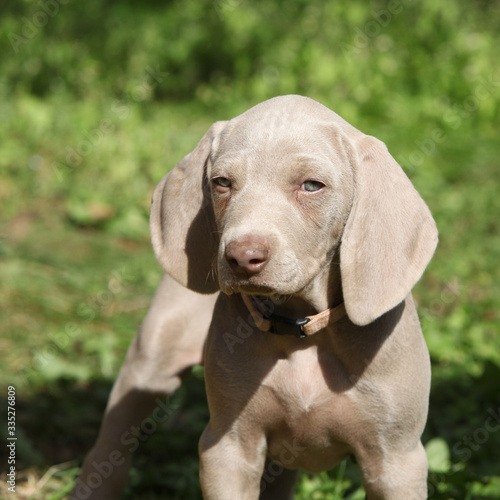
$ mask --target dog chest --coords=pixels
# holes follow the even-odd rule
[[[251,413],[259,418],[260,424],[266,429],[269,457],[289,468],[299,467],[312,472],[330,468],[350,454],[352,450],[348,444],[352,423],[354,395],[349,391],[338,392],[334,390],[330,377],[343,378],[347,376],[335,358],[318,362],[317,350],[313,347],[298,351],[285,359],[279,359],[263,381],[256,398],[257,404]]]

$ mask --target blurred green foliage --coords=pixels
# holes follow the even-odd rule
[[[116,1],[20,0],[0,5],[0,310],[2,327],[0,381],[18,388],[19,469],[25,469],[24,498],[62,498],[73,482],[77,464],[57,465],[82,456],[94,438],[107,394],[130,341],[145,312],[160,273],[150,248],[148,230],[149,201],[155,184],[194,145],[213,121],[231,118],[256,103],[279,94],[298,93],[318,99],[360,129],[384,140],[431,208],[440,229],[440,245],[427,272],[415,290],[434,371],[429,422],[424,436],[430,463],[430,499],[500,499],[499,459],[500,431],[487,431],[500,409],[499,303],[500,299],[499,94],[500,1],[496,0],[457,1],[405,0],[380,1],[258,0]],[[162,492],[170,498],[198,498],[196,442],[207,416],[201,373],[197,372],[179,393],[181,408],[172,421],[145,443],[138,454],[127,498],[159,498]],[[346,462],[330,473],[301,478],[298,499],[363,498],[357,466]],[[38,490],[36,481],[51,465],[49,480]]]

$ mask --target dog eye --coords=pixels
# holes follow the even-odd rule
[[[213,179],[212,178],[212,182],[218,186],[225,188],[230,188],[231,186],[232,185],[230,180],[224,177],[217,177]]]
[[[309,181],[305,181],[301,186],[301,189],[308,192],[316,192],[320,190],[324,187],[324,184],[318,181],[311,180],[307,180]]]

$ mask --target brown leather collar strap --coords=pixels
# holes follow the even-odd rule
[[[261,302],[256,300],[251,296],[245,294],[241,294],[242,298],[252,317],[256,325],[260,331],[278,333],[273,331],[273,318],[277,318],[284,322],[290,323],[298,328],[301,333],[300,337],[310,336],[329,325],[336,322],[346,315],[345,305],[343,303],[333,308],[330,308],[317,314],[296,320],[289,320],[275,315],[264,306]]]

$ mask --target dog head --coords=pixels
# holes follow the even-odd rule
[[[160,183],[154,193],[151,215],[152,240],[156,255],[165,270],[184,286],[203,293],[217,291],[277,296],[295,295],[340,264],[342,291],[348,315],[353,322],[360,325],[368,324],[403,300],[420,277],[433,254],[437,241],[437,229],[428,208],[383,143],[358,131],[329,109],[310,99],[299,96],[281,96],[262,103],[230,121],[214,123],[192,152],[182,159]]]

